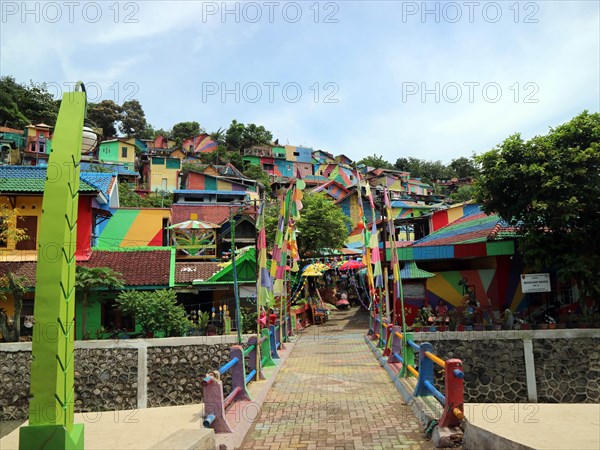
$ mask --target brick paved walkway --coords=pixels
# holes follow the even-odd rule
[[[433,447],[430,441],[426,440],[420,424],[402,398],[363,340],[363,336],[368,327],[368,315],[364,312],[353,308],[347,312],[336,311],[325,325],[312,326],[300,333],[295,349],[278,375],[257,419],[248,433],[241,449],[386,449],[390,448],[429,449]]]

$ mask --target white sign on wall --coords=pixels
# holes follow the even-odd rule
[[[551,292],[550,274],[546,273],[542,273],[538,274],[521,274],[521,285],[523,293],[530,293]]]

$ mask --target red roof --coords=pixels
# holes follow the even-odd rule
[[[175,281],[177,283],[190,283],[194,280],[206,280],[222,269],[216,262],[176,262]]]
[[[210,222],[221,225],[229,219],[229,205],[207,205],[197,204],[193,205],[183,204],[172,204],[172,223],[180,223],[190,220],[190,214],[197,214],[198,220]],[[233,207],[233,213],[237,214],[241,207]]]
[[[117,272],[121,273],[126,286],[169,286],[171,250],[135,251],[110,251],[94,250],[88,261],[78,261],[78,265],[89,267],[109,267]],[[26,278],[26,287],[34,287],[36,280],[36,262],[31,260],[26,262],[8,262],[0,263],[0,275],[11,272]]]
[[[126,286],[169,286],[170,272],[171,250],[162,250],[142,251],[110,251],[94,250],[89,260],[79,264],[88,267],[109,267],[122,274]]]

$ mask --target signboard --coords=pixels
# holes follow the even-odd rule
[[[426,296],[425,287],[424,283],[412,284],[407,284],[403,283],[402,288],[403,286],[403,294],[405,298],[418,299],[424,299]]]
[[[546,273],[539,274],[521,274],[521,285],[523,293],[530,293],[551,292],[550,274]]]

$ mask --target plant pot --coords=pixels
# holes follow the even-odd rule
[[[557,324],[555,323],[551,323],[549,324],[548,325],[548,329],[555,329],[557,328]]]
[[[483,331],[484,329],[484,325],[482,324],[475,324],[474,326],[474,330],[477,331]]]
[[[464,330],[467,331],[473,331],[473,325],[465,325],[465,326]]]
[[[437,331],[437,327],[435,326],[430,326],[432,327],[428,327],[427,331],[431,332],[435,332]]]
[[[413,329],[414,327],[414,332],[419,332],[421,331],[421,327],[419,326],[414,326]]]
[[[438,331],[443,332],[447,331],[448,327],[446,326],[439,326],[438,329]]]
[[[549,324],[537,324],[536,328],[539,330],[547,330],[549,328]]]
[[[531,328],[530,324],[526,323],[525,323],[521,325],[521,330],[530,330]]]
[[[465,330],[465,325],[461,324],[456,326],[457,331],[462,332],[466,331]]]

